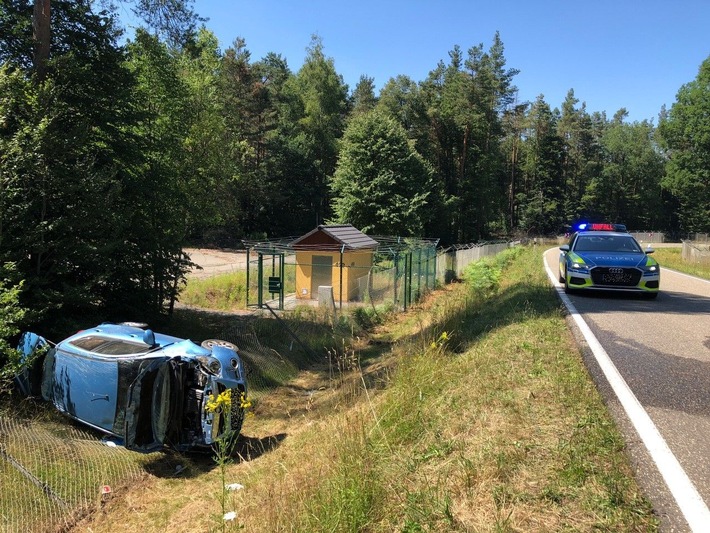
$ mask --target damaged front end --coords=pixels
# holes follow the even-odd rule
[[[228,438],[239,434],[244,419],[246,387],[241,361],[235,349],[218,346],[211,349],[211,355],[204,354],[194,357],[174,357],[167,360],[154,361],[140,372],[128,391],[125,419],[125,448],[146,452],[154,451],[165,446],[181,451],[211,447],[221,438]]]

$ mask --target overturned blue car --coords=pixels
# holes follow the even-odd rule
[[[198,345],[191,341],[156,333],[140,324],[124,323],[120,324],[104,324],[79,332],[55,345],[33,333],[24,333],[19,347],[28,362],[16,381],[21,392],[31,396],[39,396],[73,419],[120,439],[126,448],[143,452],[152,452],[166,447],[181,451],[209,449],[222,437],[235,437],[241,429],[246,404],[247,386],[243,365],[236,346],[225,341],[207,340]]]

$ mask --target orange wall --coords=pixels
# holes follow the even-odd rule
[[[296,297],[302,299],[317,299],[318,294],[311,294],[311,285],[313,256],[332,256],[332,284],[335,301],[340,301],[341,273],[340,261],[341,257],[340,252],[314,251],[296,251]],[[358,278],[366,275],[372,265],[372,251],[346,252],[342,254],[343,264],[342,273],[343,301],[347,301],[358,297]]]

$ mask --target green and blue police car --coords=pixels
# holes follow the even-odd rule
[[[649,256],[655,251],[650,247],[644,250],[632,235],[628,233],[625,226],[621,224],[587,223],[578,225],[567,244],[560,246],[559,269],[559,279],[568,293],[579,290],[593,290],[626,291],[639,293],[649,298],[655,298],[658,294],[660,286],[660,267],[656,260]]]

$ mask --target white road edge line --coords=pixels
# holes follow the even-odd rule
[[[685,472],[648,414],[633,393],[605,351],[558,282],[558,277],[548,266],[544,253],[543,262],[548,275],[561,299],[583,335],[611,387],[662,476],[688,524],[693,532],[706,532],[710,523],[710,510]]]

